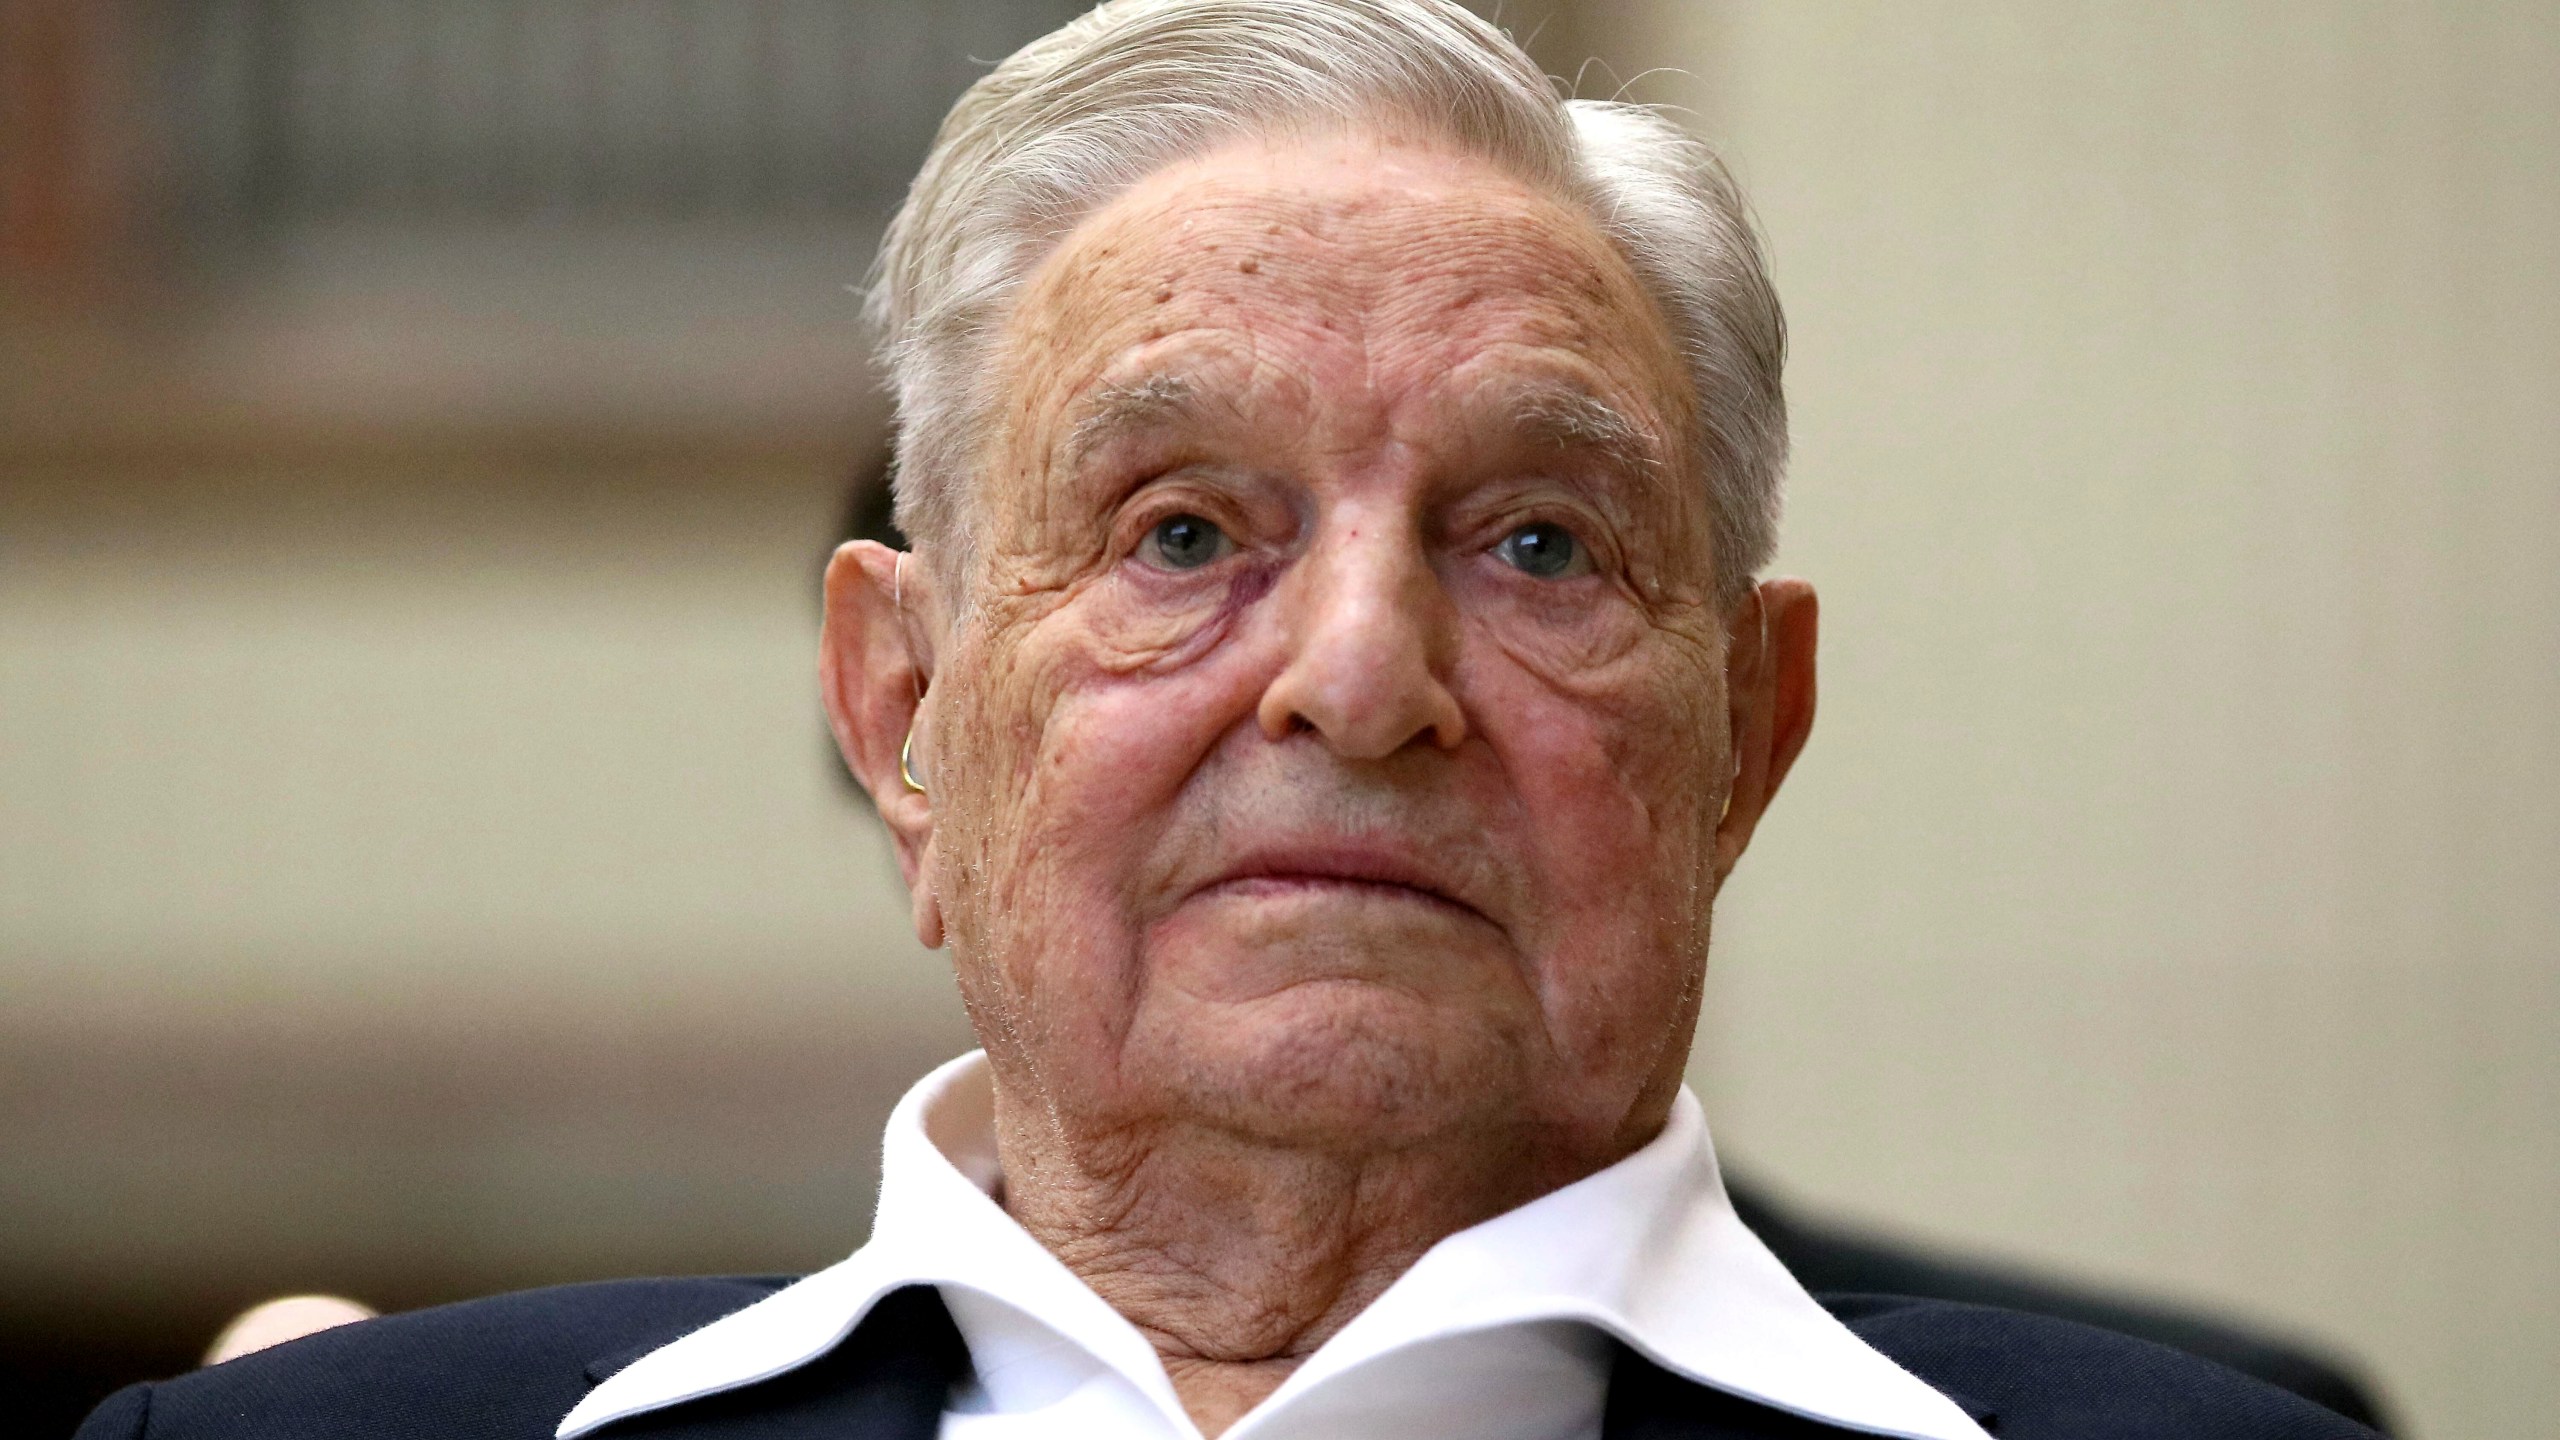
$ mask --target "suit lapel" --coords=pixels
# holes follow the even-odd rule
[[[1622,1347],[1612,1372],[1601,1434],[1603,1440],[1838,1440],[1857,1433],[1758,1403],[1685,1379]],[[1952,1396],[1980,1423],[1990,1422],[1990,1413]]]
[[[934,1440],[952,1381],[966,1371],[966,1348],[935,1290],[919,1285],[884,1296],[854,1330],[825,1355],[770,1379],[611,1423],[595,1433],[594,1440],[633,1440],[644,1436],[667,1440]],[[665,1342],[654,1342],[600,1358],[587,1368],[590,1379],[600,1381]]]

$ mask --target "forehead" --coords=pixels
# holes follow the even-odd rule
[[[1149,370],[1151,360],[1179,349],[1195,370],[1232,371],[1236,387],[1276,378],[1338,398],[1353,390],[1387,408],[1418,401],[1489,364],[1556,370],[1671,429],[1680,423],[1677,353],[1657,312],[1621,256],[1582,212],[1481,159],[1429,144],[1352,135],[1246,142],[1159,171],[1086,219],[1032,276],[1011,326],[1025,408]]]

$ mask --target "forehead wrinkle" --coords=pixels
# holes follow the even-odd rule
[[[1619,259],[1583,218],[1506,176],[1466,177],[1479,183],[1382,190],[1369,173],[1348,184],[1314,184],[1300,175],[1236,174],[1196,163],[1171,167],[1097,214],[1044,267],[1042,340],[1070,351],[1121,339],[1157,341],[1167,319],[1179,330],[1205,321],[1238,350],[1097,384],[1069,408],[1052,453],[1058,461],[1082,465],[1112,443],[1167,430],[1213,429],[1235,419],[1278,356],[1306,340],[1350,365],[1347,389],[1318,383],[1311,388],[1335,403],[1365,395],[1365,425],[1337,409],[1326,427],[1402,429],[1375,406],[1437,375],[1454,378],[1490,350],[1564,348],[1612,370],[1650,371],[1648,346],[1613,321],[1653,318]],[[1467,397],[1465,429],[1596,457],[1634,479],[1685,469],[1673,458],[1678,440],[1630,417],[1676,421],[1641,404],[1632,412],[1602,399],[1588,380],[1568,376]]]
[[[1188,343],[1183,355],[1128,373],[1125,364],[1106,369],[1104,378],[1090,383],[1070,405],[1057,450],[1072,469],[1114,444],[1152,434],[1171,433],[1207,439],[1231,427],[1253,425],[1258,405],[1285,402],[1285,395],[1302,385],[1292,368],[1269,356],[1264,336],[1250,328],[1224,330],[1211,344]]]

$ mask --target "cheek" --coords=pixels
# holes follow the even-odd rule
[[[1525,686],[1500,707],[1494,741],[1530,820],[1532,848],[1567,911],[1621,926],[1662,910],[1664,896],[1684,894],[1693,878],[1706,872],[1705,796],[1709,787],[1711,736],[1683,706],[1612,704],[1585,694],[1562,694],[1542,686]]]
[[[1077,617],[1086,669],[1093,677],[1169,677],[1206,659],[1236,632],[1254,605],[1271,591],[1283,570],[1283,561],[1267,556],[1243,556],[1219,564],[1214,575],[1151,574],[1134,562],[1124,563],[1092,586],[1090,601]],[[1211,689],[1221,688],[1215,677],[1207,677]]]
[[[1467,556],[1446,574],[1451,592],[1467,622],[1469,645],[1500,653],[1510,665],[1552,688],[1577,691],[1592,688],[1592,678],[1622,667],[1636,650],[1663,633],[1615,582],[1595,576],[1564,582],[1532,582],[1490,556]],[[1600,684],[1603,691],[1619,687],[1614,679]]]
[[[1186,671],[1231,628],[1235,614],[1268,584],[1249,572],[1227,586],[1155,587],[1115,566],[1040,595],[989,604],[976,629],[986,638],[954,649],[947,672],[981,679],[937,716],[943,753],[962,763],[969,813],[1003,814],[1023,834],[1039,821],[1045,795],[1060,787],[1072,792],[1100,775],[1130,777],[1163,760],[1166,721],[1177,730],[1193,713],[1149,713],[1149,698],[1200,686]]]
[[[1507,648],[1476,669],[1474,707],[1520,801],[1538,884],[1554,906],[1529,946],[1537,986],[1560,1044],[1589,1054],[1607,1049],[1630,1030],[1669,1021],[1703,961],[1712,895],[1713,780],[1721,745],[1713,689],[1680,661],[1679,646],[1658,641],[1633,643],[1613,664],[1571,673],[1569,683],[1522,665]]]
[[[1721,659],[1713,643],[1681,627],[1658,624],[1628,604],[1592,603],[1587,594],[1539,611],[1531,600],[1481,610],[1470,627],[1468,687],[1478,696],[1473,706],[1532,813],[1552,862],[1579,881],[1617,881],[1607,888],[1637,888],[1703,860],[1711,827],[1701,824],[1724,752]]]
[[[1259,690],[1254,677],[1214,646],[1230,601],[1212,594],[1171,615],[1162,607],[1114,607],[1114,582],[1108,579],[1030,628],[1022,643],[965,661],[1002,680],[978,696],[959,697],[952,720],[954,755],[971,755],[962,801],[946,812],[947,872],[959,890],[945,904],[956,947],[1006,966],[1016,992],[1102,981],[1128,965],[1150,859],[1186,782],[1232,727],[1250,720]]]
[[[1019,648],[1011,666],[1037,690],[1036,713],[1022,715],[1023,729],[1038,741],[1013,776],[1016,817],[1022,832],[1055,844],[1137,830],[1144,817],[1163,814],[1184,782],[1230,727],[1253,714],[1262,676],[1239,646],[1226,645],[1246,611],[1270,588],[1266,569],[1230,566],[1220,583],[1186,583],[1133,573],[1127,565],[1094,581]]]
[[[1185,782],[1233,724],[1234,710],[1214,676],[1196,667],[1166,676],[1100,676],[1066,690],[1052,712],[1036,762],[1019,797],[1016,819],[1027,863],[1084,869],[1089,883],[1125,894],[1131,885],[1127,872],[1172,811]]]

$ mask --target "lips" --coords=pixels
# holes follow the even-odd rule
[[[1409,848],[1351,841],[1322,842],[1259,847],[1227,866],[1193,893],[1279,896],[1328,890],[1370,892],[1378,896],[1452,908],[1478,919],[1488,919],[1479,908],[1464,898],[1455,877]]]

